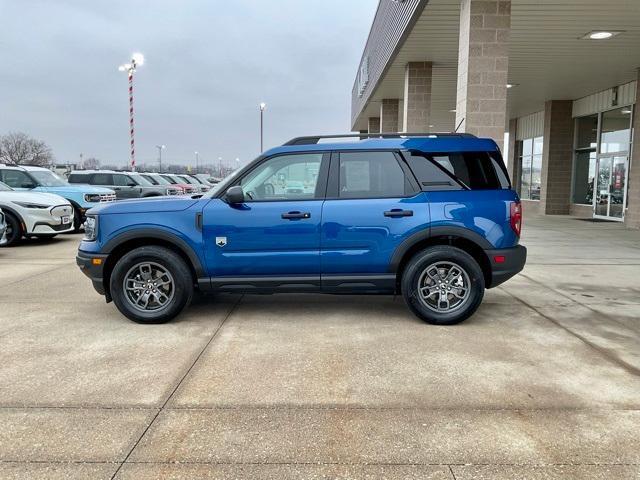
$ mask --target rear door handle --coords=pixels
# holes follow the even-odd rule
[[[387,217],[394,217],[392,218],[401,217],[406,217],[413,216],[413,212],[412,210],[392,209],[392,210],[384,212],[384,216]]]
[[[311,217],[311,213],[307,212],[292,211],[287,213],[283,213],[281,216],[282,219],[287,219],[291,220],[296,219],[307,219]]]

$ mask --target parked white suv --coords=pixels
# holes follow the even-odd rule
[[[24,237],[43,237],[50,238],[62,233],[73,231],[74,227],[73,223],[74,213],[72,205],[65,199],[59,195],[27,191],[16,191],[0,181],[0,207],[4,214],[7,226],[6,231],[6,245],[16,244]]]

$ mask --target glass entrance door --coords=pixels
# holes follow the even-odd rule
[[[622,221],[624,218],[624,213],[626,202],[626,192],[628,165],[628,156],[601,156],[598,160],[595,179],[594,194],[594,217]]]

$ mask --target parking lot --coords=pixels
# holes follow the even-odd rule
[[[566,217],[526,217],[523,242],[529,247],[529,261],[523,273],[497,289],[488,291],[477,315],[456,327],[436,327],[422,323],[408,312],[401,298],[314,295],[226,296],[199,298],[176,322],[148,327],[132,323],[99,296],[74,264],[79,235],[68,235],[0,251],[0,478],[92,479],[201,478],[427,478],[431,479],[504,478],[638,478],[640,469],[640,233],[614,223],[592,223]]]

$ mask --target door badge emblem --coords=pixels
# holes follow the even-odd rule
[[[223,247],[227,245],[227,237],[216,237],[215,242],[218,247]]]

